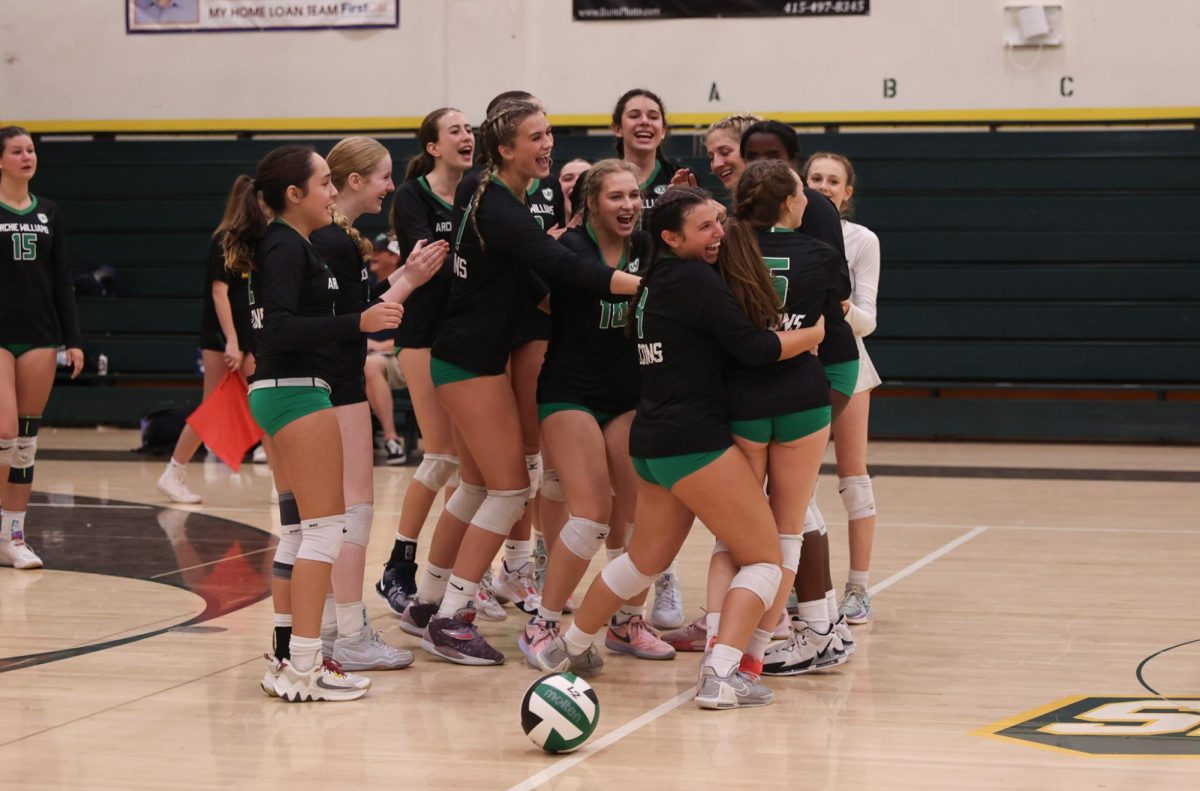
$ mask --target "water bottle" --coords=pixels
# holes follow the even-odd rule
[[[97,370],[98,376],[104,377],[108,375],[108,359],[106,354],[102,353],[98,355],[97,362]]]

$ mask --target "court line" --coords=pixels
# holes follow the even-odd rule
[[[269,546],[260,549],[229,557],[225,557],[212,561],[170,571],[154,575],[145,579],[154,580],[164,577],[176,575],[184,572],[217,564],[223,562],[236,560],[269,551],[273,551],[275,547]]]
[[[141,505],[96,504],[88,503],[58,503],[54,502],[42,503],[34,503],[30,502],[27,507],[69,508],[86,508],[109,509],[138,510],[154,510],[155,506]]]
[[[507,791],[530,791],[561,775],[593,755],[676,709],[694,698],[694,689],[690,688],[641,715],[620,726],[579,751],[559,760],[551,766],[510,787]],[[978,526],[937,549],[870,588],[869,592],[872,596],[894,585],[950,552],[988,530],[988,526]]]

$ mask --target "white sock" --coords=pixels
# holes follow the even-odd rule
[[[473,582],[451,574],[436,617],[443,618],[453,618],[457,612],[473,600],[480,585],[479,581]]]
[[[606,547],[606,558],[607,562],[611,562],[625,553],[625,548],[610,548]]]
[[[325,596],[320,625],[320,635],[330,637],[336,636],[337,630],[337,620],[336,605],[333,593],[330,593]]]
[[[447,583],[452,573],[452,569],[438,567],[428,562],[417,584],[416,597],[425,603],[437,603],[441,601],[446,590]]]
[[[824,598],[817,600],[799,603],[798,610],[799,618],[815,631],[823,634],[828,631],[830,624],[828,609]]]
[[[26,511],[12,511],[0,509],[0,538],[7,540],[11,540],[19,543],[24,541],[24,523],[26,516]]]
[[[757,660],[761,661],[765,655],[765,651],[771,640],[772,632],[756,628],[751,637],[745,653]]]
[[[358,637],[367,623],[367,616],[365,606],[362,601],[352,603],[336,605],[336,621],[338,637]]]
[[[827,609],[830,622],[835,624],[839,618],[837,595],[835,591],[831,589],[826,592],[825,599]]]
[[[532,542],[527,540],[521,541],[505,540],[504,545],[504,567],[506,571],[513,572],[520,570],[525,564],[529,563],[532,549]]]
[[[558,623],[562,618],[562,611],[554,611],[549,609],[543,605],[539,605],[538,617],[544,621],[552,623]]]
[[[721,612],[710,612],[705,615],[706,635],[706,645],[712,645],[719,631]]]
[[[717,644],[708,655],[705,660],[705,665],[712,668],[718,676],[728,676],[739,667],[744,652],[724,644]]]
[[[168,464],[168,470],[172,471],[173,473],[182,477],[184,471],[186,467],[186,464],[181,464],[171,457]]]
[[[848,584],[860,586],[864,588],[868,587],[869,571],[857,571],[850,569],[848,577]]]
[[[629,622],[633,617],[643,615],[643,607],[623,604],[613,617],[613,623],[617,625],[622,625]]]
[[[595,636],[584,633],[573,622],[564,634],[563,639],[567,647],[569,654],[576,656],[584,653],[592,646]]]
[[[321,654],[322,642],[319,637],[311,638],[301,637],[293,634],[289,641],[290,662],[297,671],[304,672],[310,672],[318,663],[318,658]]]

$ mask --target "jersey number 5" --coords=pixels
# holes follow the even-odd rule
[[[13,253],[13,261],[31,261],[36,260],[37,254],[37,236],[33,233],[12,233]]]
[[[764,262],[769,271],[773,273],[778,272],[784,272],[790,269],[790,259],[785,257],[764,257]],[[786,305],[789,283],[787,277],[776,275],[772,275],[772,279],[775,290],[780,301],[781,306]]]

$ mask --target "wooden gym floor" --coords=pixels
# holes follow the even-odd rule
[[[544,756],[520,732],[518,706],[535,675],[515,648],[522,617],[482,627],[510,660],[505,666],[479,669],[448,665],[421,652],[369,589],[365,600],[374,626],[390,641],[417,650],[411,669],[374,674],[370,695],[353,703],[292,705],[264,696],[257,687],[269,638],[270,603],[262,598],[271,555],[267,531],[277,530],[266,468],[248,465],[236,476],[217,463],[194,463],[188,481],[207,503],[169,508],[153,486],[163,464],[125,453],[138,442],[133,431],[44,430],[27,533],[48,567],[33,573],[0,568],[0,788],[440,788],[1081,789],[1187,789],[1200,785],[1200,623],[1200,488],[1200,448],[1167,447],[877,443],[871,450],[880,519],[872,575],[876,621],[854,629],[859,652],[834,672],[768,681],[778,697],[765,710],[699,712],[691,702],[697,655],[658,664],[606,654],[606,672],[593,683],[601,701],[600,729],[585,748],[571,756]],[[400,500],[414,468],[378,468],[368,586],[389,552]],[[711,537],[697,526],[680,557],[688,617],[698,613]],[[835,582],[840,591],[847,563],[843,513],[832,474],[825,474],[817,496],[831,528]]]

